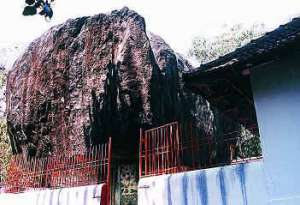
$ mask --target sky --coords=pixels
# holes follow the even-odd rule
[[[200,35],[209,37],[219,34],[226,24],[228,26],[240,23],[247,25],[258,23],[264,23],[269,31],[279,25],[288,22],[293,17],[300,16],[300,0],[199,0],[55,0],[54,8],[54,17],[49,23],[41,16],[27,17],[21,16],[24,6],[24,0],[6,0],[0,7],[0,21],[1,25],[0,40],[0,46],[9,45],[17,43],[26,43],[30,42],[54,25],[62,23],[68,19],[83,16],[93,15],[99,13],[107,13],[114,9],[119,9],[125,6],[135,10],[145,18],[147,30],[157,34],[164,38],[171,47],[178,52],[185,54],[190,47],[193,38]]]

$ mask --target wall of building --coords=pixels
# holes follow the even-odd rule
[[[285,58],[264,66],[252,69],[251,74],[251,78],[255,104],[263,149],[264,162],[264,166],[269,197],[269,204],[276,205],[293,205],[300,204],[300,173],[299,175],[300,165],[299,161],[300,155],[300,64],[299,53],[292,53]]]
[[[263,173],[262,160],[254,162],[236,165],[207,169],[175,174],[143,178],[139,180],[138,197],[138,204],[145,205],[266,205],[266,191],[263,182]]]
[[[77,187],[70,188],[54,189],[35,191],[29,191],[24,193],[14,194],[10,194],[4,193],[0,194],[0,204],[3,205],[50,205],[101,205],[101,194],[103,186],[101,185],[96,185]]]

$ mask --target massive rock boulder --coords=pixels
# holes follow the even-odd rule
[[[17,60],[8,76],[6,97],[8,129],[12,144],[13,152],[41,156],[58,153],[77,152],[99,143],[106,141],[109,136],[113,136],[114,149],[128,153],[135,153],[137,149],[139,128],[155,126],[165,122],[184,119],[193,119],[198,121],[204,132],[211,132],[211,112],[208,105],[203,99],[184,90],[181,78],[181,72],[185,69],[193,69],[182,57],[177,55],[161,38],[152,34],[147,34],[144,19],[135,12],[126,8],[117,11],[113,11],[109,14],[101,14],[91,17],[85,17],[69,20],[65,23],[54,27],[32,43],[21,57]]]

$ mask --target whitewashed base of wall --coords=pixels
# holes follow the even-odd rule
[[[138,189],[138,204],[141,205],[267,205],[267,195],[264,182],[263,165],[262,161],[248,163],[214,168],[175,174],[150,177],[140,179]]]
[[[95,185],[77,187],[69,188],[53,189],[41,190],[28,191],[23,193],[13,194],[4,193],[0,194],[0,204],[3,205],[62,205],[101,205],[101,195],[103,184]]]

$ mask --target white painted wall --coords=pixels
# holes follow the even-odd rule
[[[138,199],[138,204],[141,205],[266,205],[267,201],[266,187],[264,186],[263,161],[258,161],[242,164],[208,169],[175,174],[143,178],[139,180]]]
[[[300,204],[300,176],[299,172],[300,166],[299,160],[300,154],[300,58],[299,60],[300,52],[296,53],[291,52],[288,57],[284,58],[262,67],[255,68],[251,70],[251,80],[258,122],[262,143],[264,160],[264,164],[266,175],[266,184],[268,188],[269,200],[269,204],[276,205],[296,205]]]
[[[51,190],[29,191],[24,193],[12,194],[4,193],[0,194],[0,204],[3,205],[62,205],[100,205],[101,199],[101,192],[103,187],[103,183],[98,185],[94,185],[77,187],[69,188],[55,189]]]

